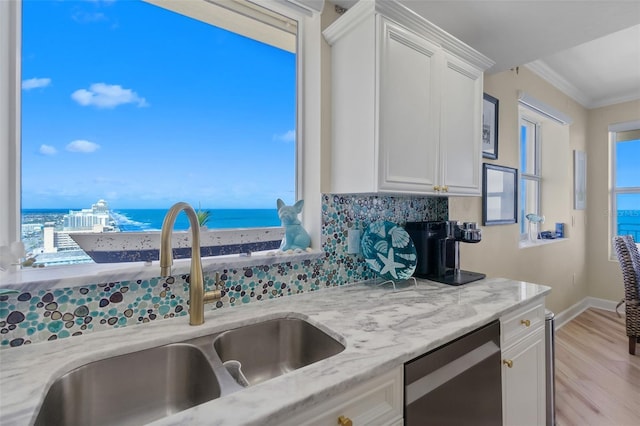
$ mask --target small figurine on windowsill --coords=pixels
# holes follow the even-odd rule
[[[294,205],[290,206],[285,205],[281,199],[277,200],[278,215],[285,230],[285,234],[280,246],[280,250],[284,252],[290,253],[294,252],[299,253],[305,251],[310,251],[311,240],[309,235],[302,225],[298,217],[302,210],[304,200],[297,201]]]

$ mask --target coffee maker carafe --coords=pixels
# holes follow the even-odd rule
[[[462,270],[460,268],[460,257],[459,246],[460,242],[469,243],[477,243],[481,241],[481,231],[475,222],[465,222],[461,224],[456,220],[450,221],[407,222],[406,229],[414,242],[418,258],[414,276],[452,285],[459,285],[485,278],[486,274]]]

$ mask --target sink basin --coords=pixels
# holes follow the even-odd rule
[[[259,383],[334,355],[344,350],[343,345],[316,327],[300,319],[280,318],[166,345],[95,361],[74,369],[56,379],[47,391],[34,426],[81,425],[85,426],[104,425],[141,425],[238,391],[249,385]]]
[[[189,408],[220,396],[220,386],[208,359],[198,347],[186,344],[171,344],[163,346],[109,358],[84,365],[69,372],[56,380],[49,389],[34,425],[140,425]]]
[[[345,348],[342,344],[321,330],[303,320],[294,318],[280,318],[238,328],[221,333],[214,341],[215,350],[223,362],[232,361],[239,361],[241,365],[241,370],[249,385],[254,385],[324,359],[342,352]]]

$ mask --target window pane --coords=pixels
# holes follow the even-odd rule
[[[635,242],[640,242],[640,193],[635,193],[631,194],[616,194],[617,220],[617,228],[616,235],[633,235]]]
[[[522,178],[520,186],[520,210],[519,215],[520,229],[520,233],[524,234],[528,232],[528,227],[529,223],[526,219],[526,215],[532,213],[539,215],[539,202],[538,204],[539,196],[538,194],[539,190],[539,182],[534,180]]]
[[[616,187],[640,187],[640,139],[626,141],[616,143]]]
[[[181,200],[211,212],[208,228],[226,228],[276,226],[280,224],[275,206],[279,197],[289,204],[295,202],[296,114],[296,54],[141,1],[100,2],[44,0],[22,2],[22,182],[23,238],[31,250],[56,252],[78,249],[67,237],[66,231],[136,231],[159,230],[168,207]],[[104,202],[108,209],[108,220],[99,219],[92,206]],[[175,229],[188,229],[188,220],[180,214]]]
[[[520,126],[521,162],[520,166],[521,170],[521,173],[530,174],[537,174],[536,161],[536,125],[533,123],[523,119]]]

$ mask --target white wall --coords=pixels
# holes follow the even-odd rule
[[[483,227],[483,240],[478,244],[461,244],[461,262],[464,269],[485,273],[489,276],[499,276],[548,285],[554,289],[547,298],[547,307],[556,312],[560,312],[578,302],[588,295],[586,270],[587,232],[585,211],[577,211],[572,209],[572,153],[574,149],[586,150],[587,110],[526,68],[521,67],[518,72],[510,71],[484,76],[484,91],[499,99],[499,139],[497,160],[483,160],[490,163],[519,168],[518,90],[522,90],[539,100],[570,116],[574,120],[569,129],[569,144],[562,147],[549,146],[543,154],[547,161],[544,172],[554,181],[547,195],[543,197],[544,208],[543,213],[549,217],[544,229],[552,229],[554,222],[565,222],[568,240],[548,245],[524,249],[519,248],[519,224]],[[449,218],[458,220],[482,222],[481,197],[450,197],[449,202]],[[556,158],[549,158],[555,151]]]

